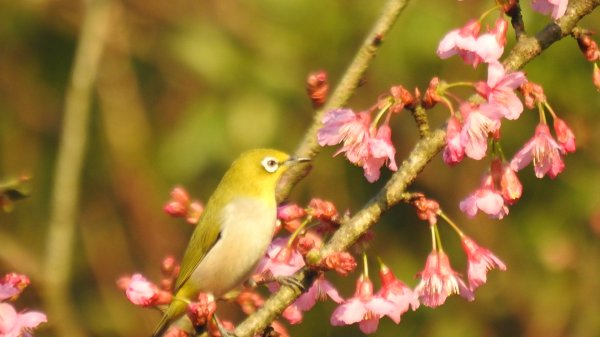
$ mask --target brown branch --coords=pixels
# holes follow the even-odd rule
[[[600,5],[600,0],[579,0],[577,1],[571,1],[564,16],[560,18],[557,22],[549,24],[533,37],[529,37],[521,36],[520,40],[512,49],[503,62],[504,65],[507,70],[514,70],[521,69],[526,64],[555,42],[570,34],[580,20],[585,16],[591,13],[596,7]]]
[[[443,148],[445,141],[445,130],[439,129],[428,133],[420,140],[396,173],[391,178],[381,191],[339,229],[322,249],[319,255],[326,256],[332,253],[344,251],[356,242],[358,238],[379,220],[381,214],[395,205],[410,198],[410,194],[406,192],[407,187],[413,182],[421,171],[439,152]],[[570,34],[576,23],[600,4],[600,0],[578,0],[571,3],[565,16],[556,23],[550,24],[533,38],[523,37],[509,53],[504,63],[506,68],[513,70],[519,69],[538,55],[551,44]],[[250,337],[263,330],[288,306],[301,294],[300,290],[287,286],[282,286],[279,292],[271,296],[259,310],[250,316],[237,327],[235,334],[240,337]],[[313,156],[320,150],[311,148],[311,142],[316,143],[315,135],[321,122],[316,118],[312,126],[299,149],[298,155]],[[304,284],[306,288],[310,287],[315,276],[315,272],[305,268],[295,274],[296,279]],[[296,181],[290,180],[285,183],[293,185]],[[292,187],[288,185],[287,192]]]
[[[86,1],[86,9],[72,71],[70,85],[66,95],[63,131],[55,170],[47,244],[47,253],[45,259],[45,294],[48,316],[58,318],[53,321],[59,336],[84,336],[85,334],[70,300],[69,285],[73,256],[73,250],[79,200],[79,187],[86,146],[88,123],[91,106],[91,93],[108,31],[111,26],[112,13],[111,0]]]

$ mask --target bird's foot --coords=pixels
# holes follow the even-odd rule
[[[304,284],[292,275],[286,276],[274,276],[270,273],[263,273],[259,278],[246,281],[245,285],[250,288],[253,289],[259,285],[266,284],[275,283],[279,285],[284,285],[289,286],[296,289],[301,292],[305,290]],[[273,290],[270,286],[269,289]]]
[[[275,278],[274,276],[274,281],[282,285],[290,286],[291,287],[296,289],[301,292],[305,290],[305,288],[304,284],[293,276],[276,276]]]

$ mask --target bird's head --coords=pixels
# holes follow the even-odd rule
[[[229,185],[230,190],[235,190],[237,194],[252,196],[274,196],[276,185],[280,178],[288,169],[296,164],[309,161],[311,159],[291,157],[289,154],[273,149],[255,149],[244,152],[234,161],[224,177],[223,182]]]

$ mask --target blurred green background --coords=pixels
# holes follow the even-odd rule
[[[380,11],[383,1],[334,0],[186,1],[127,0],[113,3],[108,41],[99,66],[93,97],[77,219],[72,285],[67,301],[76,306],[76,320],[90,336],[148,336],[159,318],[158,312],[132,306],[114,284],[120,276],[139,271],[156,280],[161,259],[168,254],[180,255],[192,228],[167,216],[161,210],[172,186],[182,184],[196,197],[205,201],[232,159],[245,148],[274,147],[293,152],[314,114],[304,89],[307,73],[323,68],[334,86]],[[581,56],[574,39],[564,39],[524,68],[530,80],[543,84],[551,105],[575,130],[579,150],[566,158],[566,170],[554,180],[534,178],[531,167],[519,173],[525,187],[523,199],[510,209],[510,216],[499,222],[480,216],[469,220],[458,211],[458,202],[477,186],[487,162],[467,161],[450,170],[438,156],[427,168],[412,188],[439,200],[446,211],[481,244],[490,248],[508,264],[508,271],[489,273],[488,284],[479,289],[472,304],[454,296],[438,309],[424,308],[405,314],[399,327],[384,319],[376,336],[546,336],[600,336],[600,132],[600,96],[591,83],[592,65]],[[85,8],[83,1],[57,0],[0,1],[0,177],[31,175],[32,195],[8,214],[0,214],[0,275],[10,271],[29,273],[34,283],[17,302],[16,307],[45,310],[43,272],[54,172],[71,69]],[[356,110],[366,109],[392,85],[425,88],[432,75],[449,81],[485,79],[485,67],[474,70],[457,58],[441,61],[434,54],[441,36],[492,6],[492,1],[446,1],[412,1],[393,29],[350,105]],[[370,253],[383,259],[411,287],[430,249],[428,227],[417,219],[411,207],[399,205],[377,223]],[[385,171],[379,183],[367,184],[360,168],[350,166],[342,157],[330,158],[335,149],[325,149],[316,160],[313,171],[295,190],[290,199],[304,205],[314,196],[331,200],[342,210],[357,211],[384,183],[390,172]],[[356,326],[334,328],[327,324],[334,304],[324,302],[306,314],[304,323],[290,328],[292,336],[362,336]],[[503,124],[504,151],[511,155],[532,135],[537,119],[536,111],[526,111],[520,120]],[[392,118],[398,163],[402,161],[417,139],[416,127],[407,113]],[[465,270],[465,260],[455,234],[442,225],[442,237],[456,270]],[[549,19],[530,10],[529,1],[522,2],[527,32],[537,32]],[[356,274],[344,279],[333,276],[344,296],[352,295]],[[51,316],[35,335],[56,336],[55,323],[64,318]],[[581,26],[600,31],[599,10],[583,21]],[[432,123],[439,126],[448,115],[440,106],[431,112]],[[225,315],[239,321],[234,309]],[[514,44],[514,35],[509,35],[508,48]]]

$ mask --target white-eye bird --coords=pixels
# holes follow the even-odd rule
[[[310,159],[291,157],[287,154],[273,149],[255,149],[243,153],[232,164],[209,199],[195,229],[182,259],[180,273],[176,281],[173,300],[165,312],[152,337],[160,337],[177,320],[184,315],[190,301],[195,301],[199,292],[209,293],[218,298],[240,285],[248,278],[265,252],[272,239],[276,220],[276,203],[275,192],[277,183],[284,172],[291,166]]]

